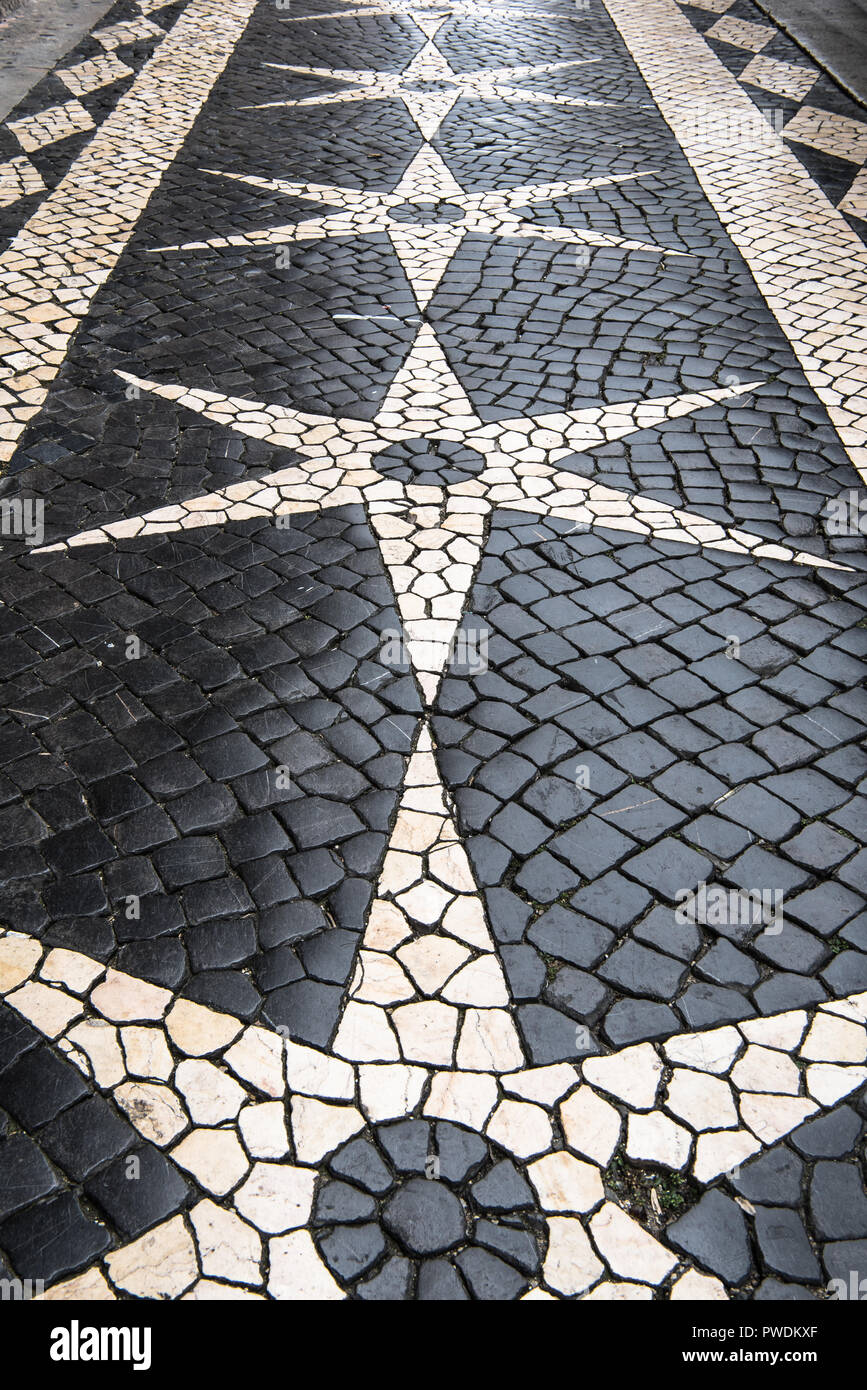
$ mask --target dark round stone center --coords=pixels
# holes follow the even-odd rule
[[[456,204],[443,200],[419,198],[399,205],[392,209],[390,215],[395,220],[406,222],[451,222],[463,220],[465,216],[464,210]]]
[[[466,1220],[460,1200],[442,1183],[421,1178],[413,1178],[404,1184],[386,1204],[383,1211],[383,1224],[411,1253],[422,1256],[445,1252],[465,1240],[467,1236]]]
[[[383,475],[396,478],[405,483],[435,486],[446,486],[469,481],[483,471],[486,465],[484,458],[473,450],[452,441],[414,439],[397,445],[377,456],[376,467]]]

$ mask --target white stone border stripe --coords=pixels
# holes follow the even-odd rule
[[[247,24],[257,0],[193,0],[132,85],[54,191],[41,204],[0,259],[0,463],[9,460],[29,419],[38,412],[67,352],[72,335],[89,310],[95,294],[113,270],[155,188],[182,145]]]
[[[759,116],[753,103],[671,0],[603,0],[663,117],[667,121],[710,202],[749,267],[763,297],[788,338],[813,389],[824,404],[846,450],[864,479],[867,475],[867,251],[841,214],[835,209],[778,135]],[[717,132],[728,128],[735,133],[731,140],[701,129],[700,114],[709,112]]]

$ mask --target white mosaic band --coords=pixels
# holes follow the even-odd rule
[[[193,0],[128,91],[56,188],[46,197],[0,258],[0,439],[0,465],[11,458],[27,422],[38,412],[69,348],[70,339],[90,309],[94,297],[115,266],[161,178],[177,154],[242,34],[257,0]]]
[[[770,125],[758,132],[755,105],[671,0],[603,0],[662,114],[682,148],[707,197],[751,271],[759,289],[790,342],[812,388],[823,402],[846,450],[864,479],[867,475],[867,249]],[[714,114],[707,132],[695,115],[703,110]],[[728,122],[739,134],[734,142],[720,135]]]

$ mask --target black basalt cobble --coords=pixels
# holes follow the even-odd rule
[[[668,1228],[667,1234],[669,1242],[730,1285],[739,1285],[750,1275],[752,1263],[746,1220],[743,1213],[735,1203],[717,1190],[710,1190],[703,1196],[695,1207]]]
[[[745,567],[738,558],[709,550],[699,561],[675,545],[629,540],[601,529],[581,535],[564,522],[496,513],[463,626],[488,632],[489,671],[475,678],[453,667],[442,683],[434,725],[440,769],[450,790],[517,1003],[519,1024],[534,1063],[573,1059],[606,1044],[617,1046],[786,1010],[864,988],[867,960],[857,931],[826,944],[864,911],[857,867],[841,882],[842,870],[856,863],[856,814],[838,826],[831,820],[850,800],[838,765],[827,767],[827,736],[800,717],[805,705],[839,732],[851,755],[867,724],[864,700],[856,699],[852,724],[839,723],[837,701],[856,695],[844,666],[819,689],[815,672],[804,667],[806,629],[792,624],[790,567]],[[733,910],[688,915],[684,901],[705,884],[729,895]],[[759,889],[781,905],[783,930],[750,907],[746,895]],[[599,598],[609,623],[604,656],[587,641]],[[767,740],[777,730],[800,741],[792,767]],[[738,634],[753,664],[721,654],[728,634]],[[817,571],[803,597],[836,602]],[[846,634],[830,621],[820,637],[836,653]],[[757,662],[774,665],[764,675],[776,690],[751,685]],[[499,742],[488,753],[477,743],[480,730],[496,731]],[[773,647],[756,646],[773,630]]]
[[[551,241],[472,234],[455,253],[424,312],[473,408],[486,423],[713,390],[734,375],[753,390],[557,460],[578,485],[596,483],[852,566],[827,570],[494,508],[463,627],[489,636],[488,670],[449,669],[435,701],[436,754],[502,957],[529,1063],[542,1065],[816,1003],[867,988],[864,537],[832,535],[826,503],[860,484],[829,418],[605,13],[550,2],[544,16],[452,15],[437,43],[456,70],[565,61],[531,83],[590,105],[553,108],[521,99],[457,102],[433,140],[438,154],[470,193],[580,180],[581,194],[538,197],[526,211],[543,228],[581,227],[656,247],[590,246],[576,269],[575,248]],[[409,666],[384,658],[384,634],[400,630],[395,592],[361,504],[147,535],[44,554],[0,537],[0,873],[3,923],[327,1051],[332,1043],[419,725],[422,702]],[[424,41],[406,15],[345,15],[308,25],[261,5],[83,322],[0,487],[45,500],[47,541],[291,468],[300,457],[148,391],[129,393],[119,373],[297,411],[372,420],[419,331],[419,304],[385,232],[295,240],[286,261],[261,233],[319,213],[274,180],[390,190],[422,147],[417,126],[400,100],[280,107],[326,89],[297,66],[402,72]],[[371,1128],[331,1155],[315,1190],[314,1239],[334,1277],[353,1300],[513,1300],[537,1277],[548,1236],[525,1165],[460,1125],[411,1119]],[[193,1205],[203,1194],[67,1058],[8,1008],[0,1009],[0,1268],[23,1277],[60,1278]],[[853,1094],[717,1184],[667,1227],[641,1215],[658,1236],[750,1299],[811,1299],[824,1281],[867,1270],[862,1097]],[[391,440],[374,461],[391,486],[475,485],[487,461],[461,441]],[[783,930],[754,919],[683,916],[682,895],[700,886],[783,892]],[[80,98],[97,127],[158,45],[160,34],[119,50],[131,76]],[[788,141],[836,208],[857,166]],[[50,191],[91,136],[86,131],[27,154]],[[393,209],[398,225],[461,225],[457,196]],[[13,122],[68,100],[69,88],[53,72],[10,114]],[[858,121],[865,114],[820,74],[807,100]],[[0,209],[3,244],[39,206],[40,193]],[[709,36],[710,48],[739,79],[752,55]],[[764,56],[801,65],[803,53],[775,29]],[[8,122],[0,127],[0,165],[22,150]],[[151,22],[168,31],[182,6],[149,8]],[[736,0],[731,16],[769,23],[749,0]],[[685,5],[684,21],[706,31],[717,17]],[[103,55],[89,36],[62,63]],[[130,18],[130,0],[119,0],[103,23]],[[774,96],[788,119],[804,104]]]
[[[33,720],[36,732],[7,743],[13,791],[3,810],[13,841],[26,841],[27,860],[19,850],[15,885],[42,905],[41,933],[49,944],[71,946],[211,1006],[286,1028],[300,1041],[323,1045],[330,1041],[386,843],[421,704],[406,671],[379,662],[380,631],[398,626],[378,552],[360,507],[294,516],[291,532],[267,520],[123,545],[140,598],[133,615],[121,612],[111,577],[119,559],[113,550],[94,551],[91,570],[107,580],[85,610],[105,624],[82,649],[77,676],[58,710]],[[57,603],[79,588],[79,561],[29,555],[12,563],[28,580],[23,607],[35,593]],[[48,657],[11,704],[31,710],[53,685],[59,656]],[[287,977],[268,968],[267,952],[310,932]],[[255,571],[262,598],[238,610]],[[126,638],[139,636],[142,658],[126,660]],[[36,785],[22,775],[34,752],[40,764]],[[88,685],[101,671],[113,677],[109,692]],[[162,677],[143,681],[146,665],[159,657]],[[234,598],[224,587],[231,575],[240,588]],[[393,720],[404,722],[397,752]],[[315,654],[305,635],[316,626]]]
[[[405,1183],[385,1205],[383,1219],[386,1226],[411,1253],[418,1256],[438,1254],[453,1248],[463,1241],[467,1234],[465,1218],[459,1201],[451,1192],[440,1184],[417,1178]]]

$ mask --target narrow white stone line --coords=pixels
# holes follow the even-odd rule
[[[254,8],[255,0],[193,0],[55,190],[47,196],[0,258],[0,299],[5,301],[0,327],[0,463],[11,458],[22,431],[41,406],[67,352],[72,335],[89,310],[94,297],[115,266],[156,186],[178,151],[231,54]]]
[[[789,340],[809,382],[826,409],[854,465],[867,482],[867,250],[779,136],[759,118],[753,102],[671,0],[603,0],[608,11],[709,200],[752,273],[762,295]]]

